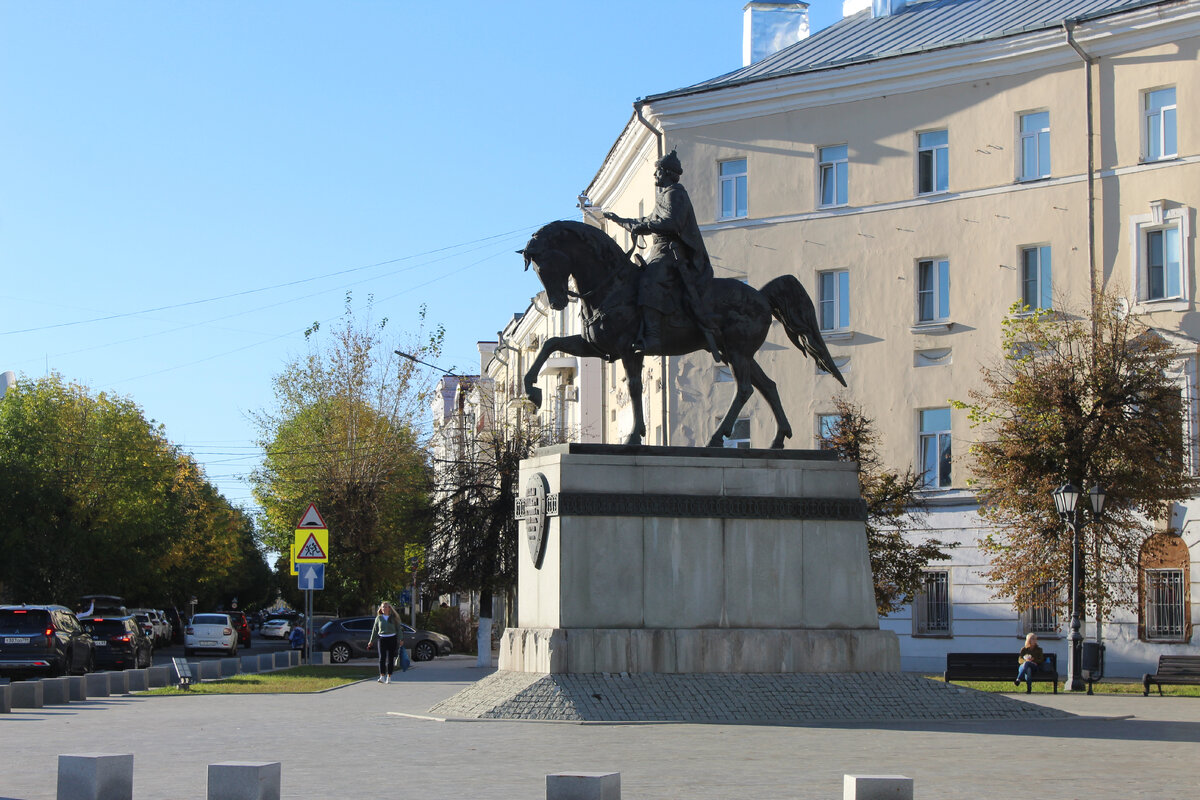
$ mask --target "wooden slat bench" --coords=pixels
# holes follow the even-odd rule
[[[1160,655],[1155,673],[1143,675],[1144,696],[1149,696],[1151,683],[1157,684],[1160,697],[1162,694],[1162,684],[1189,685],[1200,685],[1200,655]]]
[[[947,653],[944,679],[947,684],[954,680],[995,680],[1014,681],[1018,670],[1017,655],[1014,651],[1004,653]],[[1057,694],[1058,677],[1055,653],[1045,653],[1043,665],[1032,674],[1032,682],[1052,682],[1053,690]],[[1031,692],[1031,685],[1026,684],[1026,693]]]

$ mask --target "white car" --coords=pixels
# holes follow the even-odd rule
[[[197,650],[222,650],[230,656],[236,655],[238,647],[238,636],[231,619],[227,614],[209,613],[195,614],[185,629],[184,656],[192,656]]]
[[[282,639],[288,637],[293,626],[289,620],[285,618],[271,618],[264,623],[260,630],[260,635],[266,638],[278,638]]]

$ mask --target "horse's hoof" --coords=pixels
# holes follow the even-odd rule
[[[720,448],[724,448],[724,438],[721,434],[717,434],[707,443],[706,447]]]
[[[642,443],[642,437],[638,435],[632,434],[625,440],[624,445],[629,446],[640,446]]]

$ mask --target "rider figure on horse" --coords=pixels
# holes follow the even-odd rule
[[[635,235],[652,234],[650,249],[639,283],[638,302],[642,325],[633,345],[634,353],[658,352],[662,346],[662,318],[675,311],[677,306],[673,275],[677,275],[684,288],[683,306],[688,315],[704,334],[709,349],[717,362],[722,360],[717,341],[717,327],[711,320],[708,308],[708,290],[713,278],[713,269],[702,238],[691,201],[684,187],[679,182],[683,169],[677,153],[673,151],[657,160],[654,176],[657,189],[655,207],[649,216],[638,219],[625,218],[609,212],[603,216]]]

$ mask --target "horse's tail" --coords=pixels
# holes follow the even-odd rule
[[[767,299],[774,317],[782,323],[789,338],[795,346],[815,360],[821,369],[832,375],[845,387],[846,382],[835,364],[821,335],[816,310],[808,294],[798,279],[794,275],[786,274],[771,280],[760,289],[761,294]]]

